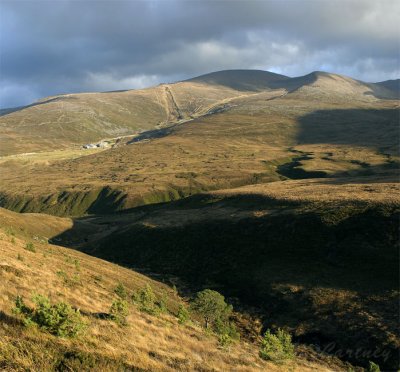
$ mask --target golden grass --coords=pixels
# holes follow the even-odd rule
[[[220,348],[215,337],[208,335],[198,326],[194,324],[185,326],[179,325],[176,318],[171,315],[152,316],[139,312],[132,304],[127,327],[122,327],[108,320],[99,319],[89,314],[107,312],[115,296],[113,290],[118,283],[123,283],[130,293],[150,283],[156,294],[168,293],[168,307],[173,313],[182,301],[172,289],[167,286],[135,272],[79,252],[33,240],[36,252],[27,251],[24,247],[30,239],[10,231],[9,223],[5,227],[1,223],[0,236],[0,364],[3,370],[49,370],[55,359],[66,350],[79,350],[116,361],[122,361],[127,365],[153,371],[189,371],[193,370],[212,371],[253,371],[262,370],[279,371],[288,368],[295,371],[328,371],[329,369],[301,359],[284,366],[276,366],[261,360],[258,356],[257,346],[243,341],[230,347],[228,351]],[[53,301],[65,301],[80,309],[89,327],[86,335],[77,339],[60,339],[37,330],[23,328],[12,313],[13,301],[17,295],[22,295],[28,302],[33,293],[39,293],[48,296]],[[56,273],[62,270],[69,277],[79,278],[72,283],[66,283],[61,276]],[[20,216],[23,218],[34,217],[36,222],[41,219],[36,216]],[[100,366],[98,370],[106,370],[111,367]]]
[[[395,179],[376,178],[369,179],[366,184],[362,178],[346,178],[344,179],[327,179],[291,180],[267,184],[246,186],[229,190],[222,190],[211,193],[214,195],[228,196],[239,195],[260,195],[280,200],[300,202],[367,202],[373,204],[400,205],[400,186]]]

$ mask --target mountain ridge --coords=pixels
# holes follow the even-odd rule
[[[338,76],[348,78],[369,85],[379,85],[383,86],[387,89],[394,91],[400,90],[400,79],[392,79],[375,82],[367,82],[341,74],[318,70],[313,71],[307,74],[291,77],[266,70],[252,69],[230,69],[226,70],[219,70],[207,73],[190,78],[169,83],[161,83],[157,85],[138,89],[132,88],[118,90],[102,91],[91,91],[75,93],[73,92],[56,94],[43,97],[29,104],[24,105],[0,108],[0,116],[6,115],[14,111],[32,106],[36,104],[56,98],[61,98],[71,96],[75,96],[91,94],[96,94],[121,93],[133,91],[139,91],[157,88],[158,86],[173,85],[178,83],[191,82],[207,82],[210,84],[218,82],[219,79],[226,77],[232,73],[243,73],[247,74],[252,73],[256,73],[260,77],[266,79],[270,77],[272,81],[281,81],[293,79],[300,79],[314,76],[319,77],[326,76],[324,77]],[[212,77],[216,77],[215,81]]]
[[[265,99],[276,99],[290,93],[293,99],[315,99],[333,101],[344,103],[349,100],[367,103],[377,99],[393,99],[398,96],[385,86],[392,87],[393,83],[368,84],[340,75],[317,71],[303,76],[292,78],[282,75],[260,70],[226,70],[203,75],[190,79],[170,84],[164,84],[144,89],[102,93],[83,93],[58,95],[44,98],[30,105],[12,109],[1,109],[0,126],[0,155],[8,155],[82,146],[84,144],[122,136],[138,134],[143,131],[155,129],[216,113],[242,103],[244,99],[253,95],[271,94]],[[16,141],[17,138],[24,138],[24,141]]]

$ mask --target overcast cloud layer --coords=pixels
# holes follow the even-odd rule
[[[9,107],[27,104],[41,97],[65,92],[99,91],[147,87],[162,82],[175,81],[213,71],[239,68],[268,70],[292,76],[304,75],[316,69],[344,74],[366,81],[380,81],[400,77],[400,45],[398,27],[400,16],[400,1],[395,0],[277,1],[58,1],[36,1],[0,0],[0,107]]]

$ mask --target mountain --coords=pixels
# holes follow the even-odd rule
[[[368,84],[338,75],[318,72],[295,78],[258,70],[229,70],[216,72],[173,84],[163,84],[149,89],[96,93],[68,94],[45,98],[30,105],[13,109],[5,109],[1,110],[0,131],[0,155],[9,155],[75,147],[78,148],[86,143],[96,142],[107,139],[114,144],[116,137],[134,135],[143,131],[158,128],[204,116],[228,107],[231,101],[264,93],[269,93],[268,99],[295,91],[303,96],[313,96],[313,99],[330,100],[345,104],[348,99],[363,102],[373,102],[376,96],[383,98],[397,98],[392,90],[382,83]]]

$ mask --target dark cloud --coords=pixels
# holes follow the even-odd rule
[[[315,70],[325,70],[349,75],[367,81],[374,81],[396,78],[400,75],[398,21],[400,14],[400,3],[395,0],[346,0],[322,1],[316,0],[266,1],[87,1],[34,1],[0,0],[0,107],[26,104],[39,97],[65,92],[71,92],[138,88],[166,81],[172,81],[212,71],[233,68],[258,68],[293,75],[305,74]]]

